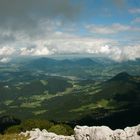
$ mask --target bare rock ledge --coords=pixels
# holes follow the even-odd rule
[[[26,136],[28,135],[30,136],[29,140],[140,140],[140,123],[139,125],[132,127],[126,127],[124,130],[122,129],[111,130],[109,127],[105,126],[95,126],[91,127],[85,126],[76,126],[74,129],[74,136],[70,136],[56,135],[55,133],[51,133],[46,130],[35,129],[31,131],[26,131],[25,133],[21,133],[21,134]]]

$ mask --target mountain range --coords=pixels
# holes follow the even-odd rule
[[[140,62],[139,60],[128,62],[124,62],[120,63],[99,58],[99,59],[88,58],[64,59],[61,60],[49,58],[38,58],[34,59],[30,59],[29,61],[24,61],[21,63],[18,62],[0,65],[1,68],[0,73],[1,82],[0,80],[0,117],[9,115],[14,116],[23,120],[30,118],[37,118],[51,120],[58,122],[64,122],[68,123],[73,126],[77,123],[80,124],[104,124],[110,126],[111,128],[124,127],[128,121],[130,125],[135,125],[135,123],[140,121],[138,116],[140,109],[140,77],[139,72],[140,68],[139,66]],[[119,120],[123,119],[123,125]],[[110,124],[108,120],[113,120]],[[135,121],[130,120],[133,117]]]

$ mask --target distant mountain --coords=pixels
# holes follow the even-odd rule
[[[81,58],[83,59],[79,59],[72,61],[76,64],[82,66],[96,66],[101,65],[101,64],[89,58]]]
[[[125,72],[121,72],[115,76],[100,85],[102,85],[101,91],[89,98],[93,98],[93,103],[101,101],[103,101],[99,104],[101,105],[100,107],[95,109],[95,111],[91,111],[84,116],[77,120],[72,122],[73,124],[88,125],[107,125],[111,127],[112,129],[116,129],[117,127],[122,128],[123,128],[128,125],[130,126],[135,125],[140,122],[140,117],[139,119],[140,111],[140,77],[138,76],[132,76]],[[94,101],[95,99],[96,97],[96,101]]]
[[[55,60],[57,59],[45,58],[46,57],[42,58],[41,58],[30,61],[26,66],[28,68],[32,68],[41,69],[45,68],[47,69],[53,67],[61,67],[63,68],[64,66],[71,67],[75,67],[79,66],[83,67],[88,66],[95,66],[102,65],[98,63],[89,58],[73,59]]]
[[[109,80],[110,81],[120,81],[123,80],[121,81],[129,80],[133,77],[131,76],[126,72],[122,72],[118,74]]]
[[[50,66],[48,67],[53,66],[57,64],[57,60],[48,58],[46,58],[42,57],[44,58],[35,59],[29,62],[26,66],[28,68],[29,67],[30,69],[30,67],[34,68],[38,68],[39,69],[44,68]]]
[[[139,89],[140,81],[139,76],[132,76],[130,75],[126,72],[122,72],[118,74],[112,78],[108,80],[102,84],[102,93],[100,93],[108,98],[109,97],[117,99],[119,95],[121,98],[122,96],[122,100],[126,101],[129,97],[129,100],[133,100],[134,102],[135,98],[135,97],[139,96],[140,88]]]
[[[138,65],[139,64],[140,66],[140,59],[139,58],[135,60],[130,60],[122,62],[123,64],[128,65]]]
[[[52,75],[50,74],[61,76],[72,76],[78,78],[87,78],[91,77],[92,73],[93,73],[94,74],[99,73],[99,70],[102,70],[103,65],[102,64],[95,61],[89,58],[83,58],[67,59],[63,59],[61,60],[49,58],[43,57],[45,58],[41,58],[35,59],[26,63],[19,69],[29,71],[34,71],[36,73],[40,71],[47,74]],[[92,72],[97,72],[95,73]]]
[[[117,74],[122,72],[123,71],[124,71],[132,75],[139,75],[140,69],[140,62],[139,58],[134,61],[117,62],[106,58],[99,57],[95,58],[91,57],[71,58],[60,58],[38,57],[32,57],[30,58],[14,60],[9,63],[5,64],[0,64],[1,71],[0,72],[0,76],[1,80],[8,81],[12,80],[12,82],[19,81],[24,81],[28,79],[31,80],[38,79],[42,79],[43,76],[44,78],[46,74],[49,75],[65,76],[83,79],[99,80],[100,81],[109,79]]]

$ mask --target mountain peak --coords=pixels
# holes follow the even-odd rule
[[[118,74],[111,79],[111,81],[118,80],[128,80],[131,76],[126,72],[122,72]]]

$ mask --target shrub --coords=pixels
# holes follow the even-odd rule
[[[14,125],[16,126],[12,126],[8,128],[5,132],[6,134],[15,133],[20,133],[22,130],[21,125]]]
[[[58,125],[54,125],[47,131],[52,132],[53,132],[59,135],[72,135],[74,132],[72,128],[68,125],[64,124],[56,124]]]
[[[49,131],[49,132],[53,132],[59,135],[72,135],[74,132],[72,128],[68,125],[64,124],[59,124],[53,125],[55,124],[51,122],[46,120],[32,119],[28,120],[27,120],[23,122],[19,125],[12,126],[8,128],[5,132],[5,135],[18,134],[21,132],[29,130],[29,131],[33,129],[34,128],[39,128],[40,130],[45,129]]]
[[[47,130],[53,126],[51,125],[55,125],[53,123],[46,120],[41,120],[37,119],[39,120],[35,119],[29,119],[31,120],[27,120],[22,123],[21,126],[23,130],[24,131],[28,130],[32,130],[34,128],[38,128],[42,130],[42,129],[46,129]]]
[[[28,136],[26,137],[22,135],[16,134],[3,134],[5,135],[0,135],[0,140],[27,140],[31,137]]]
[[[12,116],[4,116],[0,117],[0,133],[2,133],[8,128],[15,125],[18,125],[22,122],[20,120]]]

